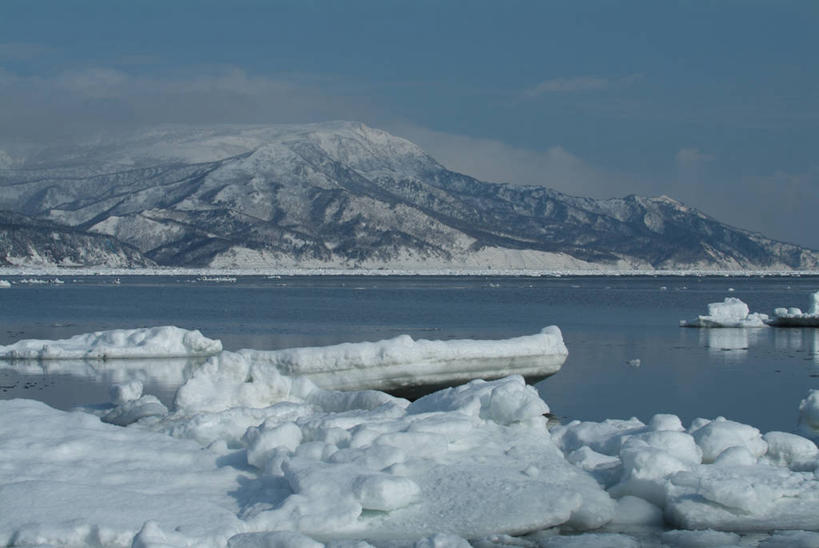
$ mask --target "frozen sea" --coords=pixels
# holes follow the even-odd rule
[[[636,417],[645,421],[658,412],[677,414],[685,424],[697,417],[723,416],[765,430],[795,431],[800,400],[819,384],[819,329],[684,329],[678,322],[705,313],[707,304],[732,296],[746,302],[752,311],[767,313],[780,306],[807,306],[809,295],[819,289],[819,277],[649,277],[433,277],[399,276],[390,277],[244,276],[232,281],[210,281],[191,276],[96,276],[62,277],[63,284],[21,283],[24,277],[6,277],[14,287],[0,291],[0,344],[6,345],[23,338],[58,339],[98,330],[170,325],[199,330],[208,337],[220,339],[228,351],[249,348],[261,350],[379,340],[402,334],[428,339],[474,338],[499,339],[535,333],[546,325],[559,325],[570,354],[561,371],[536,385],[553,412],[565,421]],[[0,398],[33,398],[63,409],[109,399],[107,387],[67,376],[22,376],[0,365]],[[173,388],[166,388],[163,399],[171,401]],[[160,386],[151,392],[163,394]]]

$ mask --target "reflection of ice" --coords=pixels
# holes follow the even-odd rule
[[[812,329],[813,333],[812,344],[810,350],[811,355],[813,359],[815,366],[819,368],[819,329]]]
[[[803,336],[802,329],[779,329],[773,330],[774,336],[774,342],[775,348],[779,351],[797,351],[802,349],[803,345]]]
[[[703,330],[700,335],[700,343],[707,347],[712,355],[719,355],[734,359],[741,359],[746,357],[748,348],[758,341],[759,335],[758,331],[741,328],[723,328],[719,329],[713,329]]]
[[[162,360],[150,359],[94,360],[22,360],[14,362],[14,370],[21,374],[36,375],[65,375],[92,380],[96,382],[109,385],[134,381],[139,381],[146,385],[158,385],[170,389],[179,387],[189,378],[193,370],[199,367],[208,358],[179,358]]]

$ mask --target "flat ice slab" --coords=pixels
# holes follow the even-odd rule
[[[110,330],[78,335],[67,339],[55,340],[26,339],[7,346],[0,346],[0,359],[9,360],[103,359],[162,358],[172,358],[208,356],[221,352],[222,346],[220,341],[206,338],[197,330],[191,331],[172,326],[147,328]]]
[[[708,303],[708,315],[700,315],[696,319],[687,321],[683,320],[679,323],[683,327],[728,328],[765,327],[769,316],[758,313],[750,313],[748,305],[736,297],[726,297],[723,302]]]
[[[265,364],[276,368],[282,375],[306,377],[321,388],[338,390],[367,389],[389,390],[424,385],[455,384],[477,378],[497,378],[515,374],[526,376],[548,376],[558,371],[569,355],[559,328],[550,325],[537,334],[500,340],[415,340],[407,335],[377,342],[345,343],[331,346],[298,348],[270,351],[244,350],[238,352],[254,364]]]

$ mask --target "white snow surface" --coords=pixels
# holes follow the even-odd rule
[[[723,302],[708,303],[708,315],[700,315],[696,319],[688,321],[681,321],[680,325],[684,327],[713,327],[734,328],[757,327],[765,327],[768,316],[760,313],[750,313],[749,309],[746,303],[737,298],[731,297],[726,297]]]
[[[635,419],[568,423],[547,429],[548,406],[520,375],[481,380],[436,392],[412,402],[373,390],[339,391],[320,388],[312,381],[253,359],[252,353],[222,352],[185,372],[173,406],[165,406],[138,380],[126,375],[111,387],[111,405],[66,413],[27,399],[0,402],[0,545],[181,547],[204,546],[366,546],[370,545],[467,546],[465,538],[477,546],[645,546],[637,528],[664,546],[814,546],[819,528],[819,450],[811,439],[787,432],[767,432],[720,417],[694,420],[688,427],[675,415],[657,414],[647,424]],[[819,392],[811,392],[800,407],[805,435],[816,438]]]
[[[281,374],[306,377],[322,388],[335,389],[389,389],[418,384],[418,379],[424,379],[427,384],[460,382],[479,377],[499,377],[512,374],[529,375],[549,375],[558,371],[568,355],[560,330],[555,326],[549,326],[537,334],[501,340],[414,340],[407,335],[377,342],[347,343],[325,347],[299,348],[274,351],[243,350],[239,353],[253,364],[262,364],[275,367]]]
[[[198,330],[191,331],[172,326],[163,326],[148,328],[110,330],[78,335],[68,339],[54,340],[25,339],[6,346],[0,346],[0,359],[9,360],[99,359],[164,358],[175,358],[214,355],[222,350],[221,341],[205,338]]]

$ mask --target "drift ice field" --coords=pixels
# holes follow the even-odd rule
[[[505,546],[560,547],[819,546],[819,392],[812,379],[819,357],[815,328],[780,328],[769,318],[815,316],[814,295],[819,279],[533,280],[355,281],[287,280],[183,283],[187,318],[172,298],[175,281],[112,284],[109,280],[66,280],[66,284],[17,284],[13,278],[3,297],[1,380],[0,456],[0,546],[259,546]],[[276,308],[268,317],[247,306],[241,330],[229,304],[281,290],[280,298],[258,305]],[[382,391],[419,383],[457,383],[475,379],[410,401]],[[80,392],[60,403],[45,395],[70,379],[91,383],[97,392]],[[749,411],[732,400],[731,379],[758,409]],[[678,328],[678,321],[706,308],[696,330]],[[127,327],[149,315],[183,324]],[[169,310],[142,303],[146,295],[161,295]],[[724,402],[710,393],[708,379],[721,386]],[[265,339],[260,327],[281,331],[278,339]],[[64,316],[85,302],[86,317]],[[549,375],[533,387],[523,375]],[[306,311],[338,299],[342,306]],[[634,410],[635,417],[616,415],[618,409]],[[675,392],[694,393],[692,401],[677,397]]]

